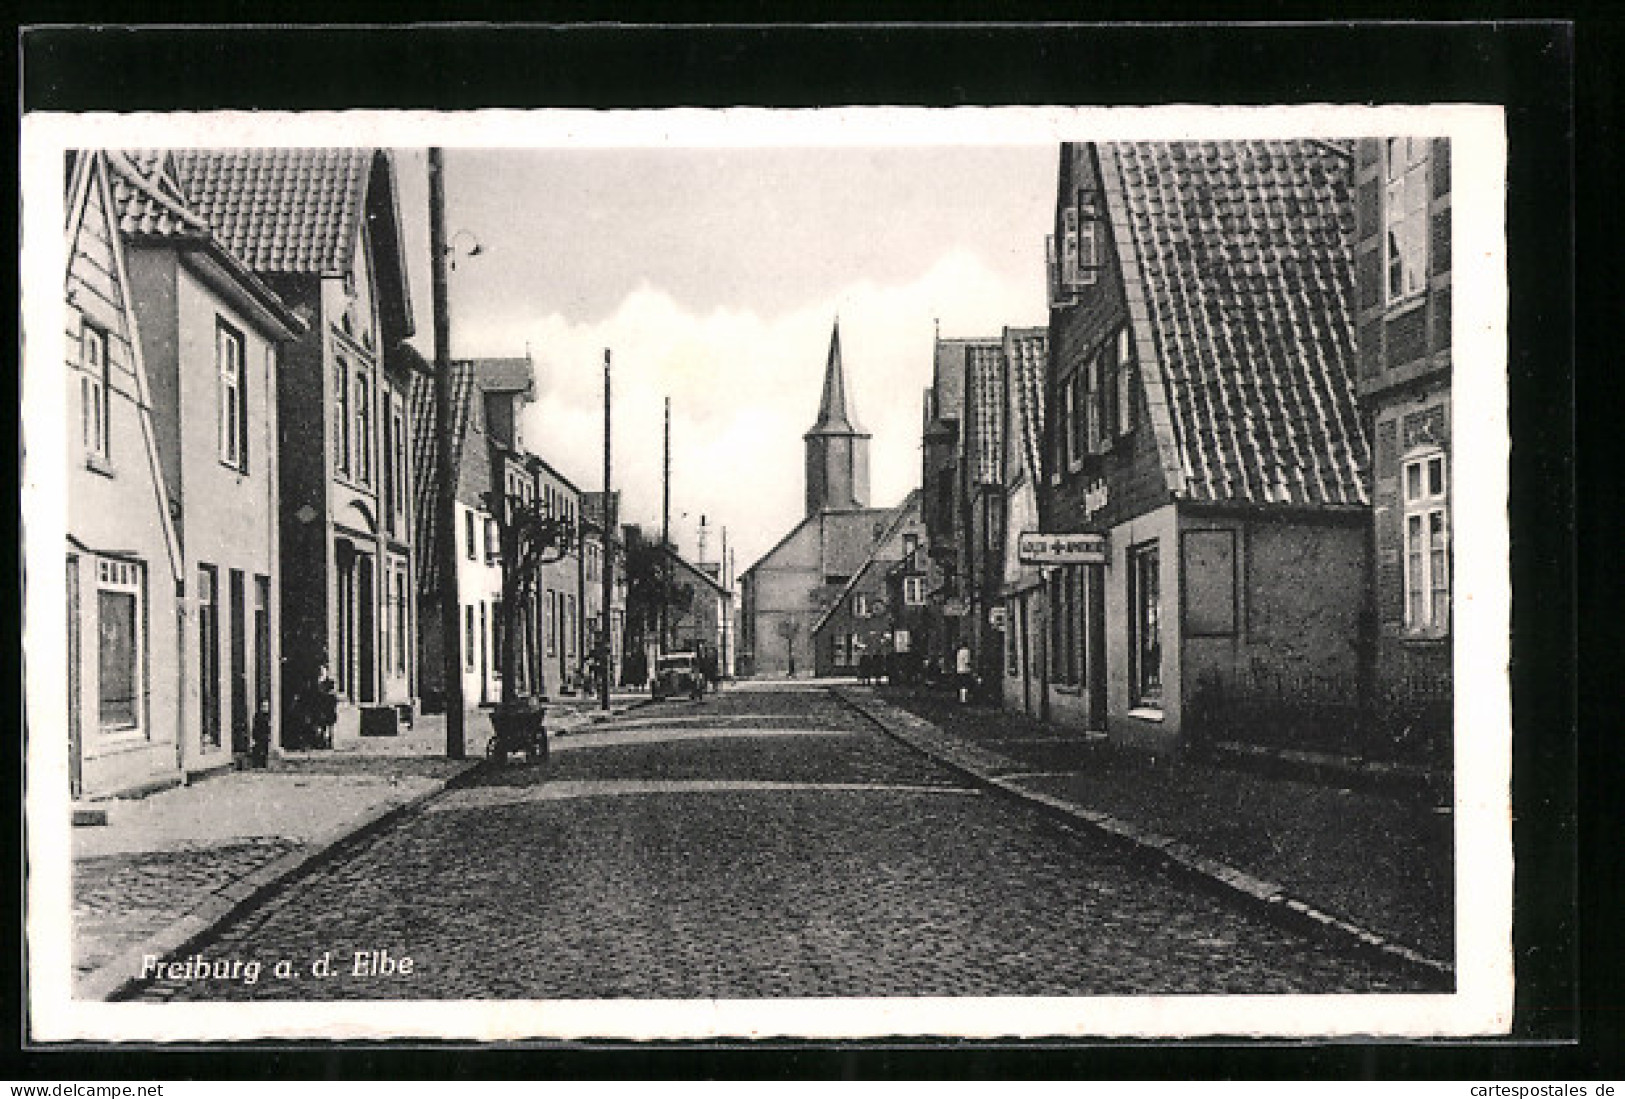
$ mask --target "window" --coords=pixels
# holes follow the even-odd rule
[[[1161,633],[1159,556],[1156,544],[1131,548],[1129,564],[1129,586],[1133,702],[1139,706],[1160,708],[1162,700],[1161,665],[1162,650]]]
[[[1074,470],[1079,467],[1085,447],[1084,431],[1085,427],[1080,416],[1078,387],[1080,378],[1076,373],[1066,379],[1063,387],[1062,410],[1063,440],[1065,464],[1067,469]]]
[[[1104,348],[1089,357],[1083,367],[1085,415],[1083,449],[1087,454],[1097,454],[1109,448],[1106,420],[1108,395],[1102,377]]]
[[[486,517],[484,521],[485,555],[486,564],[496,564],[500,562],[501,554],[500,538],[497,524],[494,518]]]
[[[406,675],[406,655],[409,648],[407,634],[410,612],[406,566],[403,564],[398,566],[395,572],[395,596],[398,609],[397,620],[395,661],[397,676]]]
[[[564,648],[567,654],[573,656],[576,649],[576,639],[578,622],[577,617],[576,597],[572,594],[565,596],[566,604]]]
[[[548,656],[556,655],[558,646],[559,626],[559,608],[558,593],[550,589],[547,593],[547,629],[546,651]]]
[[[366,373],[358,371],[355,377],[355,439],[354,450],[356,475],[361,484],[372,485],[372,419],[370,378]]]
[[[393,489],[394,500],[393,512],[400,529],[405,529],[409,522],[410,477],[408,459],[409,452],[404,403],[399,395],[391,395],[393,430],[393,462],[394,466]]]
[[[1419,294],[1426,289],[1429,233],[1428,216],[1428,138],[1391,138],[1386,141],[1385,236],[1388,303],[1400,302]]]
[[[83,443],[88,460],[105,463],[110,457],[110,366],[108,360],[108,338],[105,331],[82,322],[80,350]]]
[[[854,596],[854,608],[853,612],[855,617],[864,618],[869,617],[871,612],[868,597],[867,595],[860,593]]]
[[[1020,632],[1017,627],[1021,619],[1018,615],[1018,604],[1010,601],[1006,608],[1006,627],[1004,632],[1006,655],[1006,674],[1012,677],[1020,675],[1021,671],[1019,649],[1021,642]]]
[[[1116,395],[1116,432],[1121,435],[1127,435],[1135,429],[1135,366],[1132,358],[1129,333],[1126,328],[1119,331],[1114,344]]]
[[[464,511],[465,555],[468,560],[476,560],[477,556],[476,543],[476,517],[472,511]]]
[[[1441,637],[1449,631],[1451,592],[1449,569],[1448,496],[1445,456],[1441,450],[1409,458],[1403,466],[1405,623],[1408,632]]]
[[[142,726],[144,667],[143,636],[143,582],[142,565],[133,562],[102,558],[97,561],[99,728],[104,733],[138,732]]]
[[[501,599],[492,601],[491,605],[492,625],[492,646],[493,672],[496,677],[501,678],[503,668],[504,636],[505,632],[504,605]]]
[[[924,577],[913,576],[904,578],[904,596],[906,605],[917,606],[925,604]]]
[[[334,460],[337,471],[341,474],[348,475],[351,469],[350,408],[349,370],[347,362],[341,357],[336,357],[335,362],[334,384],[335,402],[333,429]]]
[[[903,558],[906,566],[913,569],[916,565],[916,558],[919,546],[919,538],[917,534],[909,533],[904,535],[904,553]]]
[[[473,605],[465,605],[464,638],[463,654],[465,671],[475,671],[475,618]]]
[[[205,747],[219,748],[221,744],[220,699],[219,618],[216,568],[200,564],[198,578],[199,690],[201,741]]]
[[[247,468],[248,407],[243,335],[217,318],[216,348],[218,383],[218,424],[219,456],[222,463],[245,472]]]

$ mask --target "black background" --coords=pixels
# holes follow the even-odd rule
[[[1611,470],[1584,482],[1576,478],[1574,289],[1616,289],[1617,260],[1599,249],[1576,260],[1574,226],[1618,230],[1613,134],[1618,26],[1607,21],[1568,23],[1037,24],[1033,9],[1001,8],[1002,23],[902,24],[918,12],[897,5],[865,4],[866,23],[813,23],[830,12],[743,3],[702,9],[707,25],[654,24],[655,8],[621,7],[610,25],[103,26],[115,5],[35,4],[12,46],[22,111],[540,107],[1229,104],[1486,102],[1507,106],[1512,481],[1516,1022],[1511,1041],[1367,1043],[858,1043],[835,1045],[481,1048],[393,1044],[321,1049],[266,1043],[194,1051],[25,1047],[21,1028],[1,1075],[45,1079],[564,1077],[849,1078],[1305,1078],[1617,1079],[1619,1022],[1616,815],[1599,811],[1619,772],[1618,719],[1600,699],[1585,702],[1589,737],[1579,737],[1577,586],[1585,593],[1587,643],[1605,677],[1618,662],[1617,618],[1607,607],[1618,552],[1576,560],[1576,490],[1587,493],[1587,515],[1607,519],[1618,491]],[[192,16],[259,21],[320,15],[281,4],[193,6]],[[1600,326],[1621,318],[1617,295],[1584,312],[1583,346],[1602,348]],[[1619,370],[1605,359],[1585,381],[1590,411],[1617,394]],[[1575,193],[1575,126],[1586,131],[1587,189]],[[536,17],[553,9],[508,4],[484,18]],[[385,8],[394,19],[435,17],[421,4]],[[748,24],[771,14],[805,16],[806,24]],[[1476,364],[1457,362],[1454,370],[1468,394]],[[987,17],[948,3],[935,16]],[[9,990],[23,991],[20,947]],[[10,847],[20,852],[20,819],[11,820]]]

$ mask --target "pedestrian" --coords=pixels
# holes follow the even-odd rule
[[[972,660],[969,645],[961,644],[956,653],[955,662],[955,668],[960,704],[969,703],[972,684]]]
[[[314,703],[317,738],[317,747],[332,748],[333,729],[336,724],[338,703],[335,684],[324,661],[318,669]]]
[[[250,745],[250,759],[253,766],[263,768],[267,766],[271,734],[270,700],[261,700],[258,705],[258,709],[252,723]]]

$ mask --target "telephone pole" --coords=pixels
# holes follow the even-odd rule
[[[615,529],[615,506],[611,487],[611,352],[607,347],[604,352],[603,462],[602,601],[602,645],[600,695],[601,709],[607,712],[610,708],[610,685],[613,661],[612,606],[613,543]]]
[[[671,470],[670,447],[671,430],[670,417],[670,396],[665,397],[663,470],[662,537],[661,547],[662,585],[660,609],[660,653],[669,652],[670,644],[668,633],[671,571],[669,531],[670,511],[670,476]]]
[[[435,399],[437,447],[436,525],[442,646],[442,674],[446,721],[446,756],[450,759],[465,759],[464,717],[460,641],[460,615],[455,504],[457,472],[452,443],[453,382],[450,355],[450,327],[447,272],[448,252],[445,229],[444,169],[442,149],[432,146],[428,151],[428,167],[434,351],[435,359]]]

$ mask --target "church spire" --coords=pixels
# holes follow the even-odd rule
[[[833,435],[862,434],[862,429],[857,425],[848,408],[840,344],[838,317],[833,325],[818,420],[806,434],[811,435],[829,434]]]
[[[808,516],[828,510],[842,510],[867,507],[869,494],[869,470],[868,451],[870,436],[856,424],[848,406],[837,319],[832,331],[818,420],[804,435],[806,451],[806,506]]]

